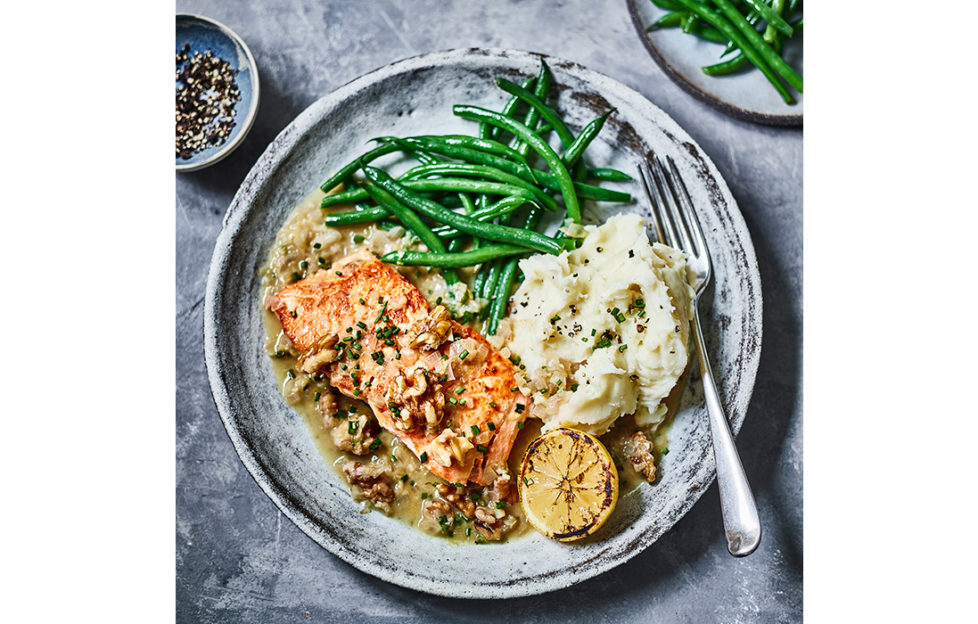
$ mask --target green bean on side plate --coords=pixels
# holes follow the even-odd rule
[[[710,42],[725,45],[718,62],[700,68],[708,76],[723,76],[753,65],[763,74],[787,104],[793,104],[795,99],[789,87],[798,93],[803,93],[803,78],[783,57],[785,39],[795,38],[802,29],[801,2],[781,0],[651,0],[652,4],[666,11],[645,29],[650,32],[662,29],[676,28]],[[723,60],[727,55],[737,51],[736,56]]]

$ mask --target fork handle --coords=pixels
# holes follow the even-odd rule
[[[754,552],[760,542],[761,528],[757,508],[727,421],[714,380],[700,325],[698,307],[695,312],[695,337],[712,437],[715,457],[723,523],[729,551],[733,556],[745,556]]]

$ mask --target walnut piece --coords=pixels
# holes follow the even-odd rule
[[[317,373],[328,364],[334,362],[338,356],[338,351],[333,348],[338,341],[338,336],[334,335],[328,335],[322,337],[308,350],[298,357],[298,366],[301,371],[311,375]]]
[[[339,420],[330,432],[334,443],[339,450],[359,455],[366,455],[370,453],[370,446],[376,439],[379,428],[377,421],[367,414],[360,414],[355,416],[351,415],[348,420]]]
[[[434,431],[444,415],[445,397],[429,379],[429,371],[421,366],[411,371],[398,371],[386,395],[388,407],[391,411],[395,425],[399,430],[409,432],[424,427],[429,431]]]
[[[655,478],[655,474],[656,470],[654,462],[654,457],[651,452],[652,448],[652,444],[648,439],[644,432],[638,431],[631,436],[625,447],[627,458],[630,462],[632,466],[643,478],[649,482],[653,482]]]
[[[450,429],[445,428],[428,446],[429,455],[439,464],[445,467],[450,467],[453,461],[457,461],[460,466],[467,466],[467,455],[475,448],[471,442]]]
[[[456,508],[469,519],[473,518],[474,514],[476,510],[474,502],[467,497],[467,489],[464,487],[459,487],[453,484],[443,483],[437,486],[436,490],[441,497]]]
[[[389,505],[394,499],[393,478],[390,473],[389,469],[377,464],[363,464],[357,461],[351,461],[344,465],[343,470],[350,484],[358,487],[363,491],[363,496],[385,511],[389,509]]]
[[[439,305],[430,311],[428,315],[415,321],[404,335],[402,346],[419,349],[423,351],[433,351],[443,344],[447,339],[452,327],[448,311],[444,306]]]

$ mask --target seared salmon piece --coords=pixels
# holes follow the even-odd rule
[[[397,436],[431,472],[450,482],[488,485],[507,472],[506,463],[521,424],[526,416],[529,399],[517,389],[515,367],[474,330],[454,322],[442,306],[432,309],[418,290],[395,270],[364,250],[285,288],[268,298],[265,305],[278,316],[285,333],[300,352],[299,365],[307,374],[323,373],[340,393],[368,402],[381,426]]]

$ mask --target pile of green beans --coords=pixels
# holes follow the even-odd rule
[[[782,57],[785,38],[796,36],[803,28],[802,8],[800,0],[650,0],[653,4],[667,12],[648,27],[648,31],[664,28],[676,28],[710,42],[726,46],[720,59],[736,51],[733,57],[701,68],[709,76],[727,75],[752,65],[762,72],[786,103],[793,104],[795,100],[788,86],[799,93],[803,92],[803,79]]]
[[[495,84],[510,96],[500,113],[473,105],[454,105],[454,115],[479,123],[476,136],[460,134],[376,137],[377,145],[338,170],[322,184],[322,209],[353,203],[357,209],[325,214],[324,224],[331,227],[378,222],[386,231],[399,225],[416,236],[428,251],[401,250],[383,255],[382,261],[409,266],[440,267],[449,286],[459,281],[458,268],[478,266],[470,292],[485,302],[478,315],[484,322],[483,331],[492,336],[506,313],[511,290],[520,279],[518,260],[533,253],[557,254],[575,247],[577,241],[560,233],[552,237],[537,231],[543,212],[556,212],[572,223],[581,223],[581,200],[631,202],[630,194],[598,186],[597,181],[631,181],[630,175],[616,169],[587,167],[583,156],[614,110],[607,111],[583,127],[576,135],[547,100],[553,76],[543,61],[538,74],[516,83],[499,77]],[[420,163],[395,177],[371,162],[392,153],[402,153]],[[554,132],[559,148],[552,147],[547,137]]]

